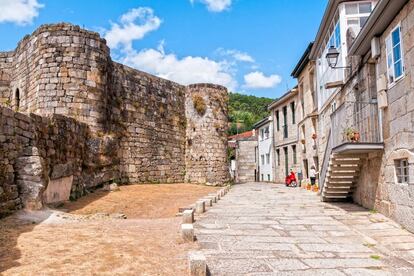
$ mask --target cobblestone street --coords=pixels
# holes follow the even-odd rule
[[[296,188],[287,188],[281,185],[252,183],[233,186],[226,196],[198,219],[195,230],[198,241],[206,258],[211,275],[340,275],[414,275],[414,235],[404,229],[396,223],[382,215],[353,204],[341,203],[323,203],[315,193]]]

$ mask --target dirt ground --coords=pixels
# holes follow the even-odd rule
[[[195,244],[181,243],[179,229],[181,218],[175,216],[179,207],[188,206],[204,195],[216,191],[216,188],[186,184],[156,185],[134,185],[121,187],[120,191],[110,193],[98,191],[74,202],[67,203],[58,210],[47,210],[29,213],[21,212],[0,221],[0,275],[187,275],[187,252],[195,248]],[[124,213],[128,219],[120,219],[106,214]]]

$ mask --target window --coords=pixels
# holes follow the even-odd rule
[[[280,166],[280,150],[278,149],[276,150],[277,160],[277,165]]]
[[[268,181],[270,181],[270,174],[267,175]]]
[[[266,164],[270,164],[270,155],[268,152],[266,155]]]
[[[292,119],[292,124],[295,124],[296,123],[295,112],[295,102],[292,102],[291,105]]]
[[[268,126],[264,129],[265,139],[268,139],[269,137],[269,132],[270,134],[269,130],[269,126]]]
[[[397,180],[398,183],[408,183],[409,181],[409,168],[408,159],[397,159],[399,160],[395,160],[395,165]]]
[[[264,181],[264,176],[265,175],[261,174],[261,181]]]
[[[264,129],[260,129],[260,139],[263,140],[264,140]]]
[[[280,121],[279,116],[279,112],[277,109],[276,113],[276,117],[277,129],[278,132],[280,129]]]
[[[262,153],[261,158],[261,164],[264,165],[265,163],[265,157]]]
[[[370,14],[372,10],[372,3],[370,2],[367,2],[363,3],[358,3],[346,4],[345,9],[346,16],[347,15],[353,15],[366,14]]]
[[[15,106],[17,111],[19,110],[20,106],[20,92],[18,88],[17,88],[15,92]]]
[[[386,46],[387,68],[388,80],[390,84],[394,83],[398,80],[403,77],[404,71],[402,52],[401,31],[401,27],[397,26],[386,39]]]
[[[297,164],[297,158],[296,145],[292,145],[293,159],[293,163],[296,164]]]
[[[337,49],[340,48],[341,44],[341,38],[340,27],[340,23],[338,22],[335,27],[335,33],[334,31],[335,41],[335,46]]]

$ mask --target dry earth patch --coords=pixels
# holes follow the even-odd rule
[[[187,274],[187,252],[195,248],[196,244],[186,244],[181,242],[179,230],[181,219],[175,216],[179,207],[186,206],[193,203],[199,198],[217,190],[218,188],[187,184],[163,185],[140,185],[122,186],[120,191],[110,193],[98,191],[74,202],[66,203],[58,210],[48,210],[37,212],[16,214],[0,221],[0,275],[7,275],[183,275]],[[125,214],[128,219],[120,219],[117,215],[113,216],[105,214]]]

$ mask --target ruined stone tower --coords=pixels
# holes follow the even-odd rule
[[[0,194],[0,211],[16,209],[21,205],[41,206],[41,202],[48,203],[79,197],[88,189],[108,182],[129,183],[165,183],[190,182],[220,185],[229,180],[226,156],[227,104],[227,90],[223,87],[210,84],[200,84],[185,86],[142,72],[112,61],[106,41],[97,34],[70,24],[62,23],[42,26],[31,35],[24,38],[13,52],[0,53],[0,142],[0,168],[7,176],[4,181],[0,181],[1,191],[7,191]]]
[[[208,84],[195,84],[188,87],[186,95],[186,110],[187,124],[186,135],[187,139],[186,148],[186,181],[190,182],[216,184],[222,183],[228,181],[227,150],[227,139],[226,134],[228,125],[227,116],[228,111],[227,108],[228,94],[226,88],[218,85]]]

